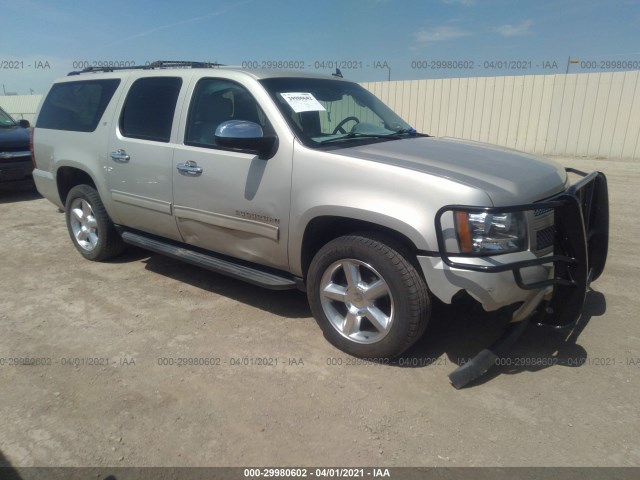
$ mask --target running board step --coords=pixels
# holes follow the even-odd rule
[[[211,255],[199,252],[136,233],[126,231],[122,233],[122,238],[125,243],[133,245],[173,258],[184,261],[193,265],[265,288],[275,290],[297,289],[302,283],[291,277],[268,272],[242,264],[237,263]]]

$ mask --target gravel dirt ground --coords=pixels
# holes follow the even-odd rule
[[[437,305],[426,335],[396,365],[362,364],[330,346],[311,317],[304,293],[268,291],[134,248],[116,261],[96,264],[82,259],[69,240],[62,213],[28,187],[0,189],[0,464],[20,466],[640,466],[640,340],[639,336],[640,280],[640,165],[621,161],[561,159],[564,164],[585,170],[600,169],[609,176],[611,208],[611,241],[607,268],[588,296],[583,321],[571,332],[530,326],[502,365],[465,390],[454,390],[446,375],[463,359],[486,347],[501,331],[498,317],[472,308]],[[41,365],[16,365],[23,358],[38,358]]]

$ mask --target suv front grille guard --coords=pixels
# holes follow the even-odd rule
[[[478,207],[459,205],[445,206],[438,211],[435,218],[436,233],[440,255],[444,263],[451,268],[488,273],[512,271],[517,285],[523,289],[530,290],[554,286],[554,292],[547,311],[553,312],[553,317],[544,321],[559,326],[572,325],[580,316],[589,284],[600,276],[605,266],[608,248],[609,215],[607,182],[604,174],[600,172],[587,173],[567,167],[566,171],[584,177],[563,192],[545,201],[508,207]],[[554,222],[553,255],[505,264],[489,265],[478,265],[462,262],[459,258],[493,258],[496,254],[447,253],[441,219],[445,213],[457,211],[492,214],[525,211],[543,211],[554,209]],[[527,267],[554,264],[554,278],[532,283],[524,283],[520,270]],[[455,261],[450,257],[458,257]]]

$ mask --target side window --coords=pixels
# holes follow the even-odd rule
[[[40,128],[82,132],[91,132],[95,130],[116,89],[120,83],[120,79],[110,79],[106,80],[88,80],[58,83],[51,88],[44,102],[38,117],[36,127]]]
[[[182,82],[181,78],[171,77],[151,77],[140,79],[134,82],[127,96],[121,115],[119,124],[122,135],[126,137],[165,142],[169,142],[176,104]]]
[[[208,147],[216,147],[215,134],[218,125],[229,120],[247,120],[259,124],[265,133],[271,133],[271,128],[264,113],[250,93],[240,84],[228,80],[207,78],[199,81],[194,92],[189,111],[184,144]]]

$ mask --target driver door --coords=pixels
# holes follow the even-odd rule
[[[185,124],[184,143],[175,149],[173,164],[173,185],[174,213],[181,236],[188,244],[237,258],[281,269],[288,269],[287,244],[290,200],[292,157],[291,146],[280,145],[275,155],[268,159],[261,159],[255,153],[226,149],[216,144],[214,134],[219,124],[228,120],[246,120],[259,124],[265,133],[272,133],[271,125],[255,99],[245,86],[233,81],[216,78],[202,78],[193,86],[189,96],[191,101]]]

